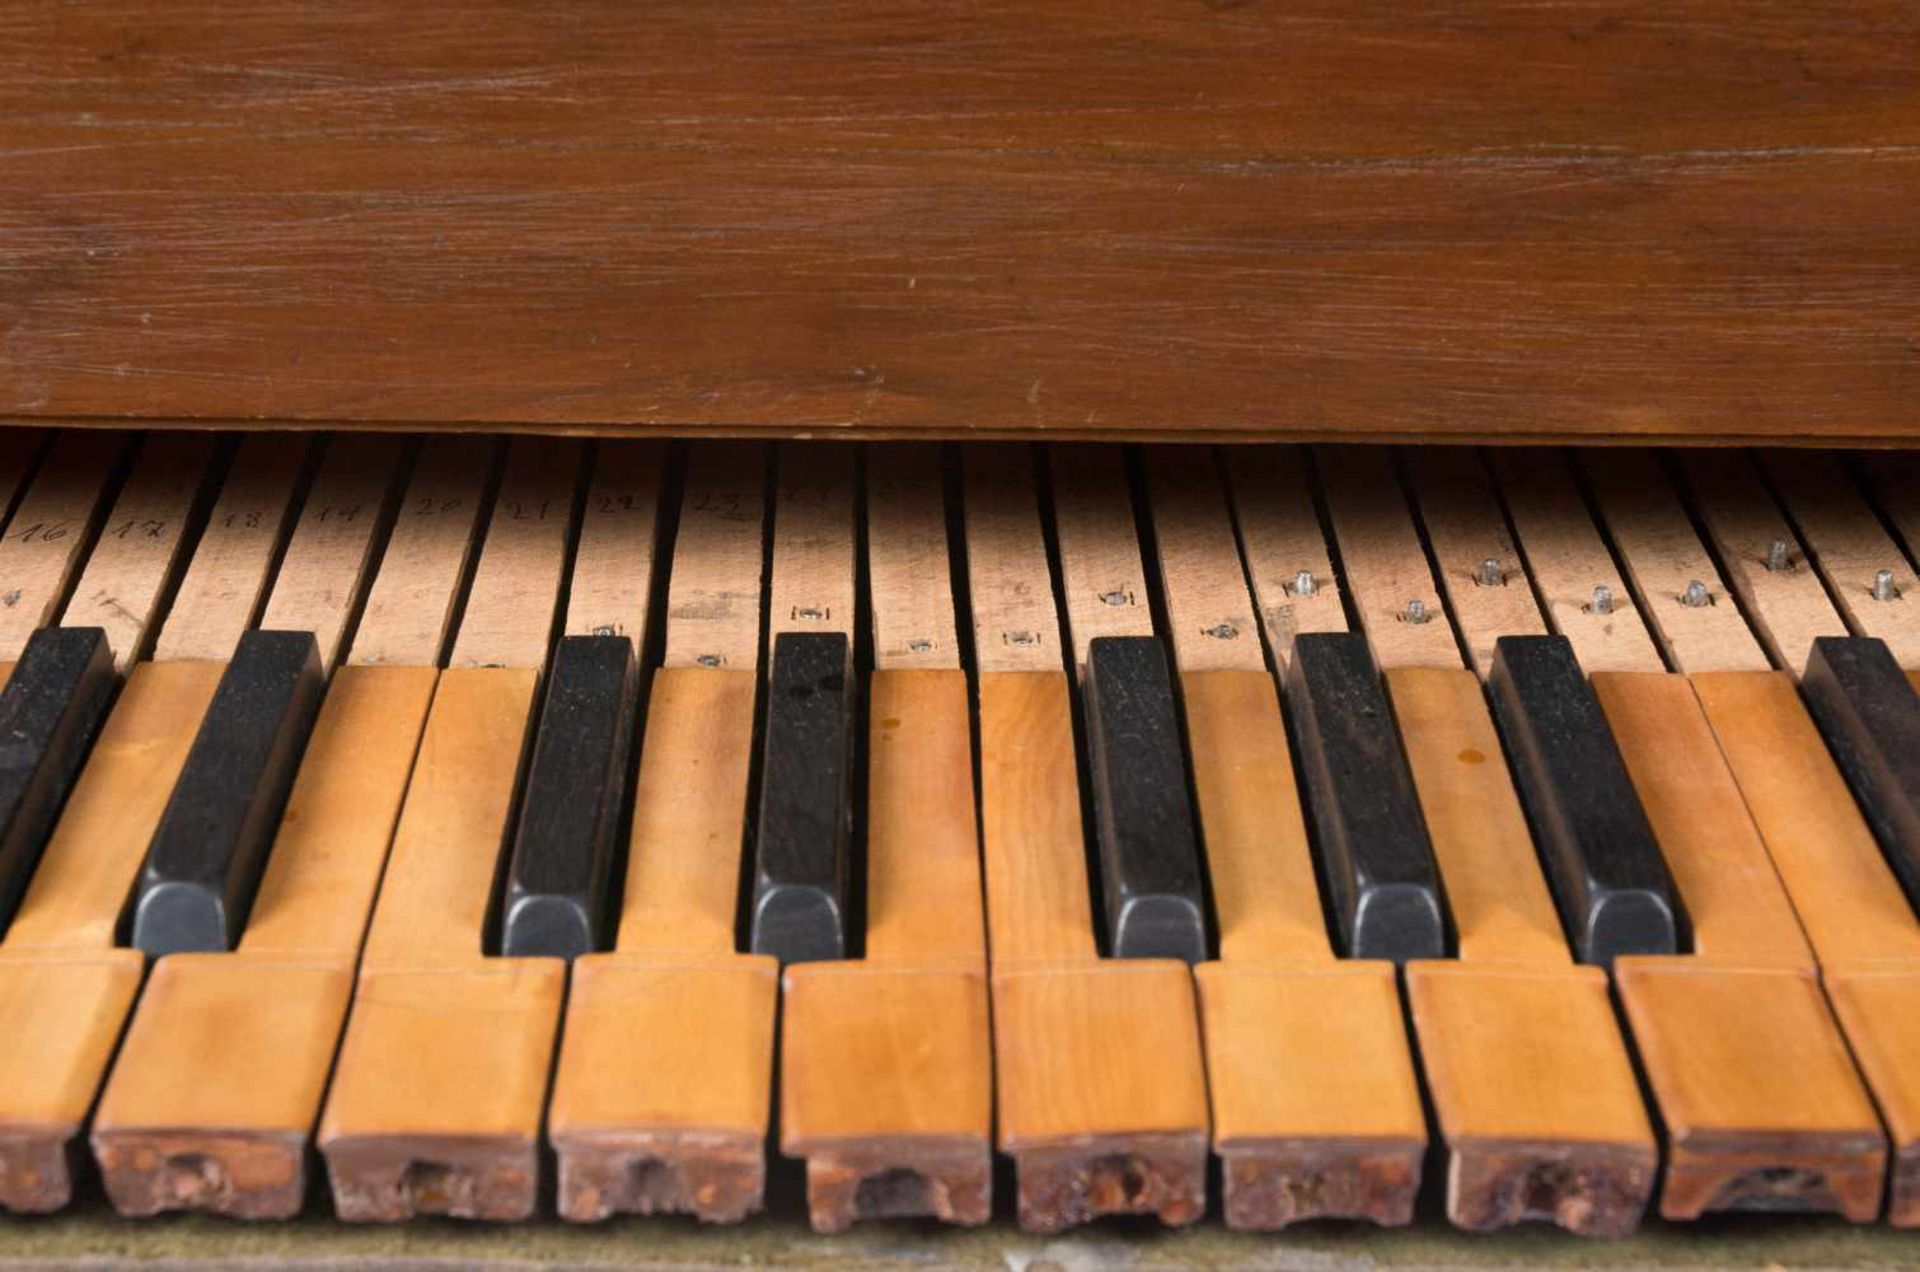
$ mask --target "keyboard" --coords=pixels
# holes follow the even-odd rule
[[[673,1235],[670,1215],[786,1236],[924,1224],[1129,1243],[1194,1224],[1220,1241],[1312,1240],[1333,1219],[1416,1243],[1528,1224],[1603,1238],[1782,1222],[1733,1212],[1808,1212],[1801,1233],[1920,1224],[1920,457],[1895,451],[585,441],[563,437],[0,430],[0,1206],[15,1214],[192,1212],[320,1226],[451,1218]]]

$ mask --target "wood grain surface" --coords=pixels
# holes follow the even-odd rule
[[[1920,193],[1920,19],[1902,3],[1513,3],[1455,0],[1409,13],[1342,0],[1276,5],[1218,0],[793,6],[587,3],[543,10],[492,0],[423,5],[109,1],[83,9],[29,0],[0,14],[0,413],[39,419],[125,418],[882,434],[1822,437],[1912,437],[1920,364],[1912,207]]]

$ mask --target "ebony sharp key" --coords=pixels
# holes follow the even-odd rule
[[[561,640],[551,666],[509,867],[500,952],[509,957],[575,957],[602,948],[606,895],[624,806],[632,740],[635,734],[637,665],[630,640],[623,636],[572,636]]]
[[[774,641],[764,729],[751,934],[751,951],[776,956],[782,963],[844,958],[847,951],[846,917],[852,729],[851,650],[845,634],[781,633]]]
[[[1287,675],[1287,696],[1317,839],[1347,956],[1401,961],[1445,957],[1445,921],[1437,869],[1410,770],[1366,638],[1354,633],[1318,633],[1299,636]]]
[[[1881,639],[1824,637],[1816,639],[1801,683],[1808,707],[1911,902],[1920,907],[1920,697]]]
[[[232,948],[243,925],[291,783],[305,747],[324,684],[315,639],[311,632],[255,630],[244,633],[211,701],[153,837],[141,874],[133,925],[133,945],[154,956],[187,951],[216,952]]]
[[[1155,637],[1096,637],[1089,644],[1085,701],[1089,755],[1110,953],[1119,958],[1176,958],[1193,964],[1207,958],[1201,868],[1172,683],[1162,645]]]
[[[100,627],[38,629],[30,638],[0,698],[0,931],[10,920],[107,707],[116,681],[108,638]]]
[[[1680,948],[1678,906],[1667,866],[1600,705],[1566,638],[1557,636],[1511,636],[1499,638],[1489,682],[1495,718],[1559,908],[1581,962],[1609,967],[1619,955],[1676,953]]]

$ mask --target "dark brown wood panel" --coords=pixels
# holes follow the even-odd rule
[[[599,429],[1083,434],[1911,438],[1920,434],[1920,8],[1912,4],[1453,4],[1420,7],[1123,0],[1102,4],[635,4],[139,3],[0,6],[0,414],[31,418],[436,423]]]

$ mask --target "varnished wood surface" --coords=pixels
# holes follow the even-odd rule
[[[80,10],[35,0],[0,14],[0,413],[24,418],[465,423],[608,430],[1235,435],[1912,437],[1920,366],[1912,209],[1920,192],[1920,20],[1901,3],[1450,3],[1409,13],[1342,0],[1303,4],[1189,3],[750,6],[591,3],[544,10],[485,0],[430,6],[208,2],[159,8],[118,0]]]

